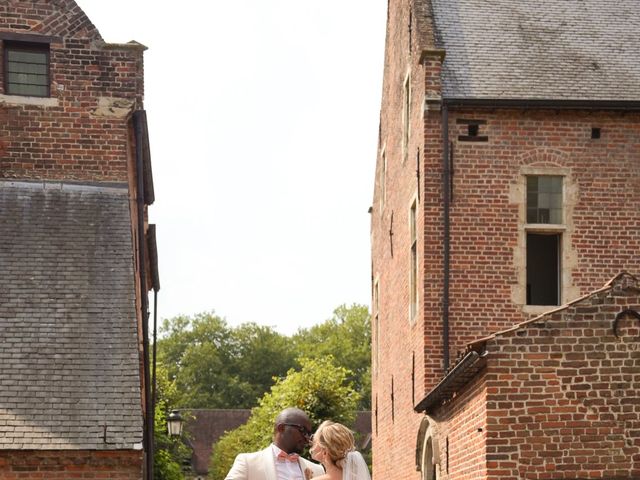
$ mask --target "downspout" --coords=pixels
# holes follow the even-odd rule
[[[144,225],[144,190],[143,167],[143,128],[141,111],[135,111],[134,115],[136,148],[137,216],[140,284],[143,337],[143,359],[144,365],[143,370],[144,378],[145,408],[144,428],[145,432],[144,439],[146,455],[146,476],[148,480],[153,480],[153,461],[154,457],[153,442],[154,419],[151,415],[153,408],[150,387],[149,362],[148,301],[146,281],[146,247]]]
[[[150,418],[152,419],[152,423],[155,428],[154,420],[155,422],[155,411],[157,391],[156,384],[157,383],[156,376],[157,354],[157,304],[158,290],[154,287],[153,333],[153,355],[152,376],[151,385],[152,389],[151,398],[151,407]],[[150,443],[155,444],[155,441]],[[154,433],[152,430],[152,434]]]
[[[449,156],[448,110],[447,104],[443,102],[441,112],[442,116],[443,162],[443,247],[443,300],[442,304],[443,312],[443,364],[445,375],[449,367],[449,308],[450,258],[450,208],[451,186],[451,176]]]

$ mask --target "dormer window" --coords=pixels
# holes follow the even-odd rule
[[[8,95],[14,95],[44,97],[50,97],[49,51],[49,43],[34,43],[12,42],[4,41],[4,93]]]

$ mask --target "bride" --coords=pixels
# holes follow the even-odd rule
[[[324,421],[312,437],[312,444],[310,452],[313,459],[320,462],[324,467],[326,472],[323,476],[316,477],[312,480],[371,480],[367,465],[361,454],[355,450],[354,436],[348,428],[341,424],[329,421]],[[305,472],[307,480],[309,480],[309,472]]]

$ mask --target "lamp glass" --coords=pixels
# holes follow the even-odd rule
[[[168,425],[168,432],[170,436],[180,436],[182,432],[183,423],[182,418],[178,410],[174,410],[169,414],[167,423]]]

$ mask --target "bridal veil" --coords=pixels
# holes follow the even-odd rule
[[[360,453],[356,451],[352,451],[347,454],[345,465],[343,472],[343,480],[369,480],[371,479],[368,467],[364,459]]]

